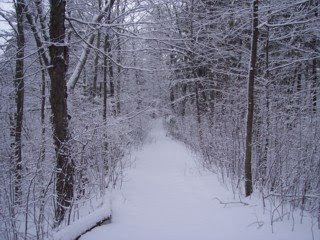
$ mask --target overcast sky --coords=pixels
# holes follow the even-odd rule
[[[0,0],[0,11],[5,10],[9,11],[8,10],[12,9],[12,5],[13,5],[12,1],[4,0]],[[7,30],[11,28],[10,27],[4,19],[0,16],[0,29],[1,31],[5,29]]]
[[[6,10],[7,11],[11,9],[12,9],[13,2],[10,0],[0,0],[0,11]],[[0,33],[2,33],[4,31],[10,31],[11,29],[11,28],[7,22],[0,16]],[[6,40],[1,37],[0,38],[0,44],[3,44],[5,41]],[[1,48],[0,50],[0,54],[2,54]]]

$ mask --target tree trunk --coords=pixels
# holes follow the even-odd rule
[[[45,50],[44,44],[40,37],[39,32],[36,26],[33,16],[29,11],[28,9],[28,5],[25,5],[24,9],[25,11],[26,17],[29,24],[35,40],[36,44],[36,45],[46,67],[49,67],[49,59]]]
[[[109,37],[105,36],[104,43],[104,51],[105,55],[104,58],[104,68],[103,85],[103,118],[104,122],[106,122],[107,110],[107,67],[108,61],[106,56],[108,49],[108,45],[107,47],[108,42],[108,38]]]
[[[116,91],[116,113],[119,115],[121,112],[121,102],[120,98],[121,90],[121,82],[120,78],[121,74],[121,68],[119,65],[117,68]],[[121,62],[121,49],[120,36],[117,36],[117,48],[118,46],[117,63],[120,64]]]
[[[43,9],[42,0],[35,0],[35,4],[37,9],[37,13],[39,18],[41,28],[41,32],[44,40],[47,42],[49,42],[49,38],[46,31],[47,28],[46,21],[45,17],[43,13]]]
[[[245,165],[245,192],[246,196],[250,196],[253,190],[252,183],[252,171],[251,167],[252,155],[252,143],[253,125],[254,103],[254,82],[256,67],[257,56],[258,34],[258,0],[253,0],[252,8],[253,14],[252,36],[251,49],[251,56],[249,72],[247,96],[248,97],[247,110],[247,127],[246,142]]]
[[[22,153],[21,136],[23,121],[24,95],[24,49],[25,45],[24,28],[24,0],[18,0],[16,3],[17,32],[17,43],[16,62],[15,77],[16,99],[15,97],[16,103],[15,128],[15,142],[14,146],[15,174],[15,201],[17,204],[21,203],[21,197],[22,193],[21,185],[22,157]]]
[[[98,71],[99,57],[99,53],[100,52],[96,51],[96,54],[94,62],[94,72],[93,87],[92,94],[93,98],[95,98],[97,93],[97,87]],[[96,48],[99,49],[100,49],[100,32],[98,29],[97,37],[97,41]]]
[[[110,80],[109,83],[110,91],[111,109],[114,115],[116,115],[116,109],[114,103],[115,103],[114,99],[115,95],[114,76],[113,65],[111,60],[112,56],[111,51],[112,50],[111,47],[110,37],[108,33],[105,40],[106,40],[107,51],[106,55],[107,54],[109,59],[108,60],[108,64],[109,76]],[[107,20],[110,21],[110,19]]]
[[[121,72],[122,68],[120,66],[122,60],[121,49],[122,51],[121,43],[120,34],[116,33],[117,45],[117,53],[118,51],[117,58],[117,64],[118,62],[117,70],[116,89],[116,109],[118,116],[121,112]],[[124,16],[127,4],[127,0],[117,0],[116,6],[117,18],[119,18],[119,19],[118,23],[121,24],[124,22]],[[120,3],[123,3],[122,8],[120,11]],[[121,33],[124,30],[119,29],[118,31]]]
[[[318,79],[318,75],[317,71],[318,65],[317,60],[319,60],[315,57],[312,61],[312,109],[313,113],[316,113],[317,111],[317,90],[319,86]],[[319,42],[317,37],[315,37],[312,42],[312,47],[315,54],[317,51],[317,46],[319,46]],[[314,1],[313,6],[314,4],[314,13],[315,19],[318,19],[318,9],[319,1]]]
[[[45,111],[46,93],[46,74],[45,67],[43,64],[43,62],[40,53],[38,52],[39,61],[41,68],[41,81],[42,79],[41,86],[41,129],[42,127],[41,136],[41,144],[40,157],[41,163],[43,163],[45,159],[45,134],[46,130],[45,121]]]
[[[200,148],[202,148],[203,144],[203,135],[202,131],[201,116],[200,101],[199,90],[200,86],[199,88],[200,83],[198,82],[201,80],[197,79],[195,83],[195,90],[196,104],[196,108],[197,120],[198,126],[199,144]],[[197,78],[196,74],[195,77]]]
[[[181,85],[182,85],[181,87],[182,97],[181,106],[180,113],[183,118],[185,117],[186,111],[187,98],[189,97],[186,96],[187,92],[187,84],[182,82]]]
[[[108,37],[106,34],[104,41],[104,54],[105,52],[104,61],[104,67],[103,86],[103,123],[105,127],[103,135],[104,137],[104,161],[105,173],[104,180],[106,175],[107,176],[109,169],[109,164],[107,156],[108,148],[108,141],[107,136],[108,138],[106,125],[107,123],[107,82],[108,62],[107,56],[108,46]]]
[[[269,34],[269,27],[267,26],[265,53],[266,68],[265,72],[265,77],[267,81],[265,89],[266,99],[266,133],[264,149],[262,158],[258,158],[262,160],[261,161],[258,165],[259,169],[259,175],[261,179],[263,187],[265,185],[267,178],[266,180],[267,169],[268,155],[269,147],[270,117],[270,90],[269,69],[269,43],[270,39]],[[269,19],[267,21],[269,24]]]
[[[135,83],[137,90],[136,95],[137,93],[137,110],[141,110],[142,106],[141,88],[141,75],[139,71],[139,70],[136,69],[134,71]],[[133,58],[133,65],[135,69],[137,67],[137,60],[136,49],[136,45],[134,41],[132,42]]]
[[[73,196],[73,165],[70,156],[69,141],[67,104],[67,97],[66,76],[67,66],[65,62],[68,52],[68,48],[65,44],[65,14],[66,0],[55,1],[51,0],[50,3],[51,7],[50,14],[50,35],[51,47],[50,45],[49,50],[51,61],[51,66],[50,71],[51,85],[50,100],[52,112],[53,133],[56,155],[56,201],[57,205],[55,211],[55,219],[57,226],[64,219],[67,208],[70,206]]]
[[[176,86],[171,85],[170,90],[170,104],[172,112],[175,113],[175,103],[174,105],[175,100],[174,87]]]

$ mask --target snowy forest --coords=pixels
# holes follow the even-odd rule
[[[223,211],[229,211],[227,221],[230,225],[218,230],[227,233],[232,227],[232,218],[237,219],[237,213],[256,205],[264,214],[247,221],[244,235],[239,235],[234,228],[234,238],[219,236],[215,239],[301,239],[320,239],[320,0],[67,0],[0,0],[0,236],[0,240],[87,239],[163,239],[214,239],[211,232],[196,230],[203,225],[215,233],[214,220],[203,220],[201,213],[223,219]],[[135,214],[136,208],[126,211],[115,196],[130,199],[131,194],[143,196],[143,190],[150,190],[139,207],[144,211],[143,226],[125,225],[119,228],[122,237],[110,234],[126,214]],[[181,173],[181,181],[185,181],[185,192],[174,188],[176,173],[170,175],[173,167],[188,168],[192,165],[195,172],[200,172],[207,183],[197,185],[200,180]],[[151,235],[144,235],[152,221],[161,223]],[[276,236],[278,224],[289,225],[282,238]],[[176,227],[176,233],[161,231],[163,222]],[[185,203],[188,190],[196,206]],[[104,229],[105,234],[88,236],[97,228]],[[172,215],[183,215],[186,226],[180,226],[182,220]],[[218,194],[218,187],[220,192],[228,192],[230,199]],[[197,229],[186,220],[189,216],[197,225]],[[239,213],[239,222],[245,221],[246,217]],[[158,213],[153,215],[149,212],[158,208]],[[156,174],[158,182],[152,186]],[[251,227],[256,235],[249,235]],[[165,189],[171,189],[173,194],[168,194]],[[198,199],[207,199],[203,205]],[[151,200],[158,199],[158,206]],[[129,196],[123,197],[125,189]],[[216,204],[212,211],[210,204]]]

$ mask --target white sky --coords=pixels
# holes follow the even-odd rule
[[[0,11],[5,10],[9,11],[8,10],[12,9],[13,2],[12,1],[4,0],[0,0]],[[9,30],[10,28],[10,27],[4,19],[0,16],[0,28],[1,32],[3,30]]]
[[[8,11],[8,10],[12,9],[13,2],[10,0],[0,0],[0,11],[4,10]],[[4,31],[10,31],[11,29],[11,28],[7,22],[0,16],[0,32],[2,33]],[[3,44],[5,41],[6,40],[0,37],[0,44]],[[2,52],[0,49],[0,54],[1,56]]]

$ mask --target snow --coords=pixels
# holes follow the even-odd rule
[[[272,234],[269,214],[262,214],[261,201],[253,198],[241,200],[250,205],[235,204],[222,205],[215,197],[224,202],[235,202],[240,201],[233,198],[233,194],[220,184],[216,177],[211,173],[199,171],[194,157],[184,145],[168,138],[160,120],[158,120],[150,134],[148,143],[141,149],[134,154],[136,160],[134,165],[127,173],[125,181],[121,189],[113,192],[112,210],[113,212],[112,223],[94,229],[83,236],[80,240],[102,240],[106,239],[119,240],[193,240],[197,239],[204,240],[228,240],[235,239],[258,240],[305,240],[312,239],[311,220],[307,216],[301,225],[297,218],[293,232],[292,223],[287,220],[275,223]],[[320,234],[315,225],[313,231],[314,239],[319,239]]]
[[[92,213],[78,220],[70,225],[55,233],[53,239],[56,240],[74,240],[89,229],[93,227],[99,222],[105,219],[109,216],[111,215],[110,204],[105,204],[105,205],[98,209]]]

